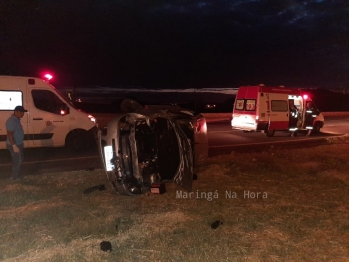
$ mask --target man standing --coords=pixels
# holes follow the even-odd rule
[[[12,174],[11,179],[20,179],[21,171],[21,165],[23,161],[24,157],[23,152],[23,148],[24,132],[20,120],[24,115],[26,111],[23,106],[15,106],[14,113],[10,116],[6,122],[7,137],[6,144],[7,149],[10,151],[13,163],[12,168]]]
[[[311,102],[307,102],[306,104],[305,121],[305,125],[308,132],[306,136],[310,136],[311,133],[313,128],[313,122],[316,115],[314,111],[313,103]]]
[[[289,100],[289,112],[290,110],[289,117],[289,130],[291,131],[291,135],[292,137],[297,136],[298,125],[299,113],[297,108],[294,104],[294,100]]]

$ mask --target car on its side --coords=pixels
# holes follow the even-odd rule
[[[192,187],[195,168],[203,162],[208,155],[208,145],[206,119],[201,115],[175,106],[149,106],[143,107],[134,100],[126,99],[120,104],[125,113],[114,118],[109,122],[106,130],[98,131],[98,144],[99,150],[106,174],[114,190],[123,195],[135,195],[150,191],[152,185],[162,183],[166,181],[172,181],[190,191]]]

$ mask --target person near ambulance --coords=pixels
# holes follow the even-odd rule
[[[305,121],[305,127],[308,131],[307,136],[310,136],[311,133],[313,128],[313,122],[316,116],[314,107],[312,102],[308,101],[306,104]]]
[[[299,116],[300,116],[299,112],[297,108],[294,104],[294,100],[289,100],[289,108],[290,112],[289,117],[289,129],[291,132],[291,136],[293,137],[297,135],[298,125]]]
[[[21,173],[21,166],[24,159],[23,149],[24,147],[24,133],[23,128],[20,121],[26,111],[23,106],[15,106],[14,113],[10,116],[6,122],[7,138],[6,143],[6,147],[9,151],[11,155],[12,159],[12,172],[11,179],[15,180],[20,179]]]

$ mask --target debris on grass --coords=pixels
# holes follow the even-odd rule
[[[83,191],[84,194],[89,194],[96,190],[103,191],[101,190],[106,190],[106,188],[104,184],[102,184],[100,185],[91,187]]]
[[[100,244],[100,249],[105,252],[110,252],[112,251],[112,247],[111,242],[107,241],[102,241]]]
[[[211,224],[211,228],[213,229],[217,229],[219,226],[223,224],[224,223],[219,220],[217,220]]]

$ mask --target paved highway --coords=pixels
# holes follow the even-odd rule
[[[290,137],[290,132],[275,132],[274,137],[268,137],[264,134],[259,132],[250,132],[246,133],[238,130],[232,130],[229,121],[223,121],[210,123],[208,126],[209,148],[209,153],[211,156],[220,154],[229,153],[232,151],[249,150],[257,150],[264,149],[269,146],[277,144],[284,145],[303,145],[306,141],[308,145],[311,143],[317,143],[320,139],[324,142],[326,138],[347,134],[349,134],[349,118],[345,118],[326,118],[324,127],[319,134],[314,134],[309,137],[306,136],[306,132],[299,132],[298,137]]]
[[[288,132],[276,132],[274,137],[267,137],[262,133],[245,133],[241,131],[235,131],[231,130],[229,121],[221,121],[208,123],[209,149],[210,156],[227,153],[229,153],[233,150],[237,151],[249,149],[255,149],[256,150],[267,147],[276,142],[280,144],[288,143],[289,144],[303,146],[305,142],[313,140],[316,144],[320,139],[349,133],[349,118],[326,118],[325,126],[321,131],[321,133],[307,138],[304,133],[300,133],[297,137],[290,137]],[[25,160],[23,164],[23,175],[37,175],[45,173],[68,171],[85,170],[100,168],[102,167],[97,148],[96,147],[87,151],[79,153],[72,152],[64,148],[41,148],[25,149]],[[4,178],[9,177],[11,166],[11,160],[7,150],[0,150],[0,178]]]

